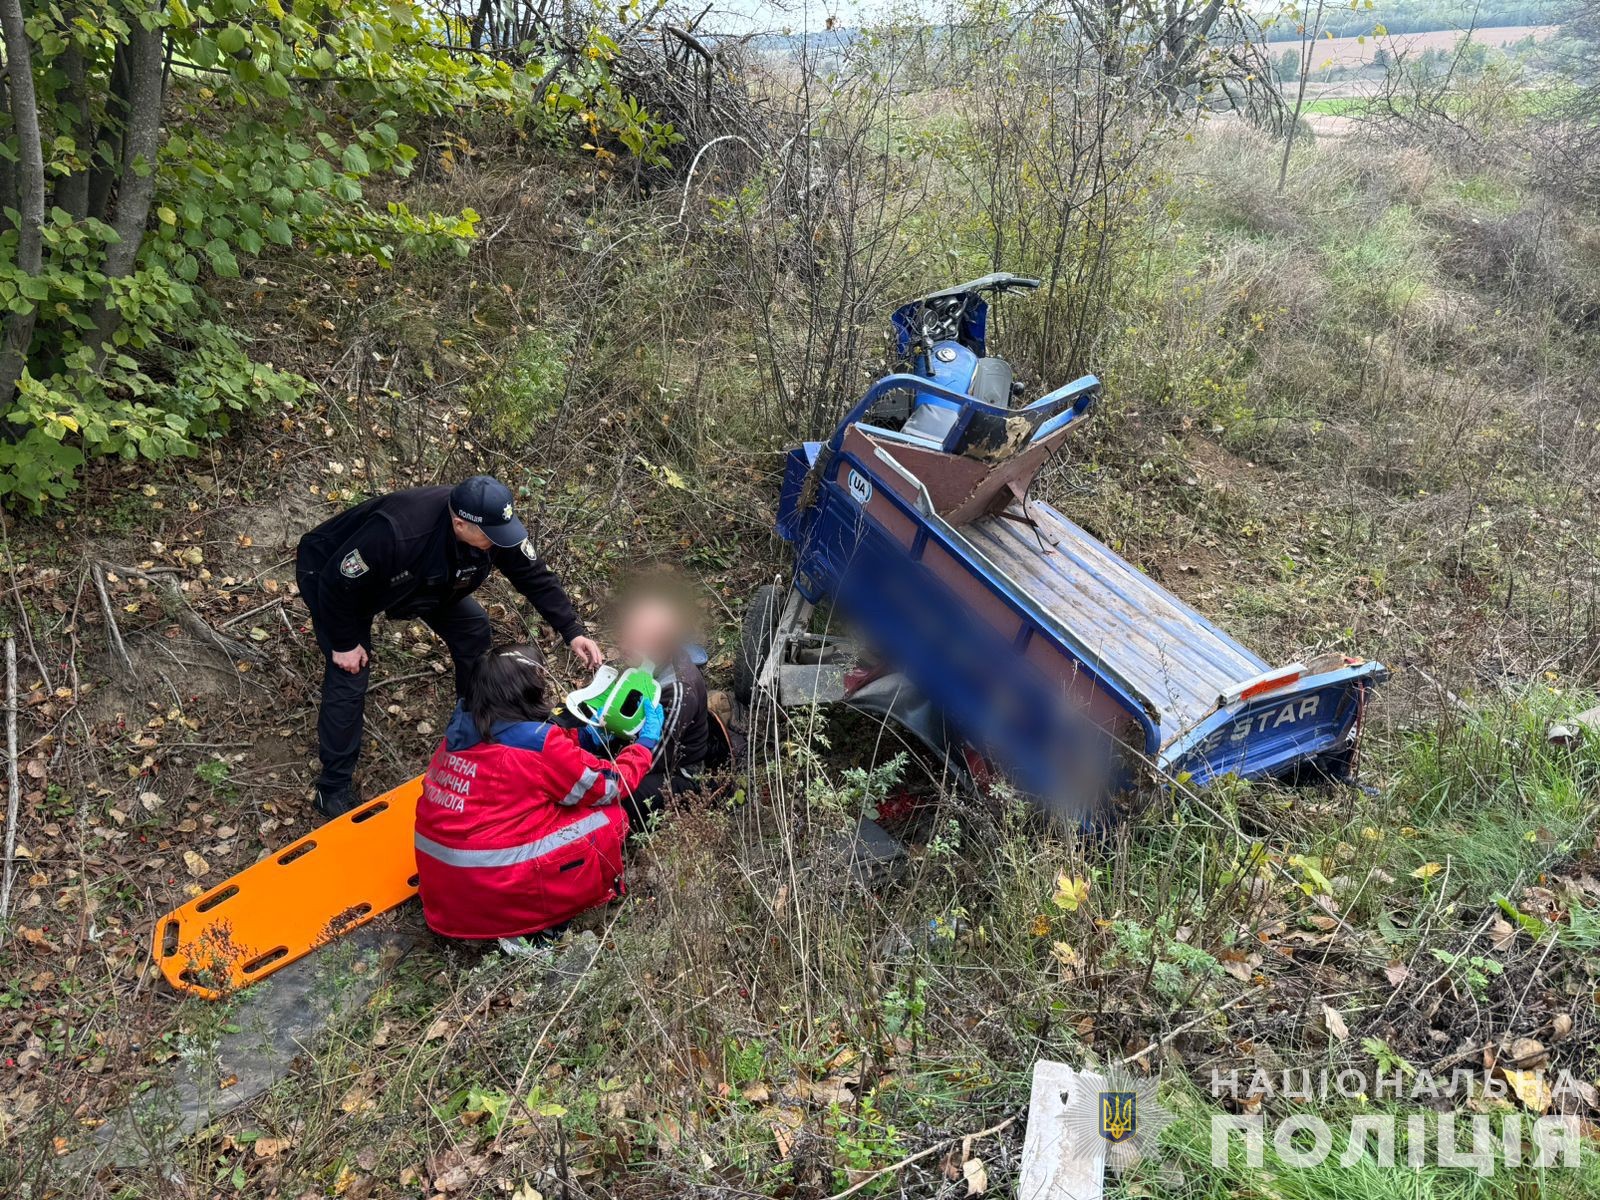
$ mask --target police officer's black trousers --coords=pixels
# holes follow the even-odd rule
[[[368,650],[369,663],[356,673],[347,672],[332,662],[332,648],[313,609],[313,630],[324,658],[324,674],[318,723],[318,752],[322,766],[318,787],[329,792],[351,785],[362,742],[364,702],[370,680],[372,645],[370,627],[361,644]],[[419,618],[444,640],[454,660],[457,696],[463,694],[468,667],[490,649],[492,636],[489,618],[482,605],[469,596],[431,614],[421,614]],[[307,594],[304,580],[301,594]]]

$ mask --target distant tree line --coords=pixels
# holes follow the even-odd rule
[[[1458,29],[1469,27],[1484,28],[1548,24],[1553,20],[1548,6],[1526,3],[1487,2],[1478,7],[1475,14],[1469,6],[1447,0],[1393,0],[1370,9],[1329,12],[1324,16],[1321,27],[1325,34],[1334,38],[1371,36],[1379,28],[1391,35]],[[1281,22],[1266,28],[1267,41],[1299,41],[1302,32],[1292,23]]]

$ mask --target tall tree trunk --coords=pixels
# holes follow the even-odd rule
[[[0,234],[12,229],[11,221],[5,214],[4,209],[18,209],[19,203],[16,192],[17,182],[16,170],[10,159],[0,156]],[[4,55],[0,52],[0,138],[9,138],[11,130],[10,108],[8,85],[4,78]]]
[[[94,136],[94,153],[89,190],[87,216],[104,221],[108,214],[111,194],[117,178],[122,149],[123,135],[128,118],[131,81],[129,62],[129,44],[119,42],[116,47],[110,71],[104,122]]]
[[[484,43],[487,23],[490,15],[493,0],[480,0],[479,7],[469,26],[469,41],[470,49],[476,52],[482,50]]]
[[[16,170],[20,222],[16,266],[28,275],[37,276],[42,268],[42,233],[45,187],[39,119],[34,83],[30,43],[25,28],[21,0],[0,0],[0,21],[9,73],[8,77],[11,114],[18,143],[19,158]],[[31,305],[26,313],[10,313],[6,322],[4,342],[0,352],[0,411],[9,406],[26,363],[37,312]]]
[[[59,179],[54,188],[53,203],[77,219],[87,216],[92,150],[90,143],[93,133],[90,117],[85,65],[81,51],[73,46],[60,56],[58,63],[67,80],[66,94],[57,97],[57,105],[67,105],[76,110],[69,130],[83,167]]]
[[[103,271],[109,281],[95,312],[96,342],[102,360],[122,317],[110,302],[111,282],[129,276],[135,264],[145,231],[155,187],[155,172],[162,114],[164,73],[162,31],[148,31],[136,17],[132,22],[128,46],[129,75],[128,110],[113,227],[120,239],[108,247]]]

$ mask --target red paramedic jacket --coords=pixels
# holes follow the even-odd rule
[[[417,811],[415,841],[420,893],[428,926],[443,936],[467,939],[515,937],[549,928],[622,894],[622,850],[629,819],[618,801],[625,788],[630,793],[652,766],[652,751],[634,744],[619,751],[614,760],[598,757],[581,746],[578,732],[541,722],[506,723],[495,729],[492,741],[483,741],[472,718],[459,706],[427,770]]]

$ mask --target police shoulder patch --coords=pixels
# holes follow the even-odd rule
[[[521,552],[531,561],[537,561],[538,556],[536,551],[531,542],[531,539],[525,538],[520,545]]]
[[[348,578],[354,579],[366,574],[370,569],[359,550],[353,550],[341,560],[340,569],[341,574]]]

